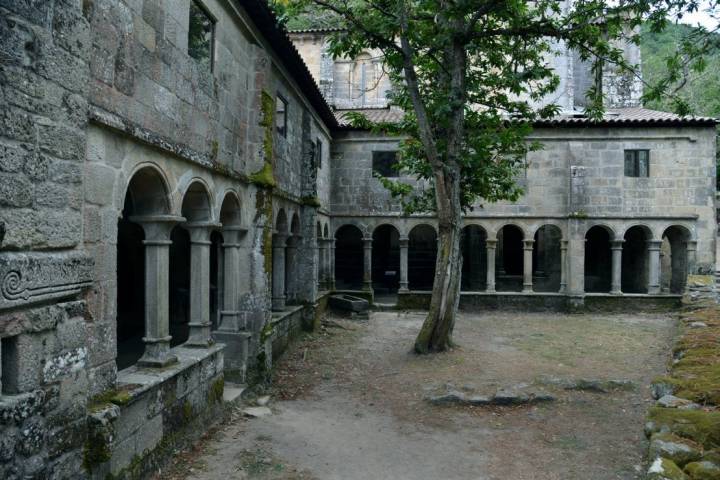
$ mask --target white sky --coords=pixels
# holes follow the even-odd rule
[[[689,14],[684,15],[681,21],[679,22],[695,26],[701,25],[709,29],[715,29],[718,25],[718,19],[713,19],[711,15],[706,11],[709,4],[708,2],[701,2],[701,7],[699,11]]]

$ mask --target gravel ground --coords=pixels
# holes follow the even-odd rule
[[[607,480],[640,478],[643,448],[642,430],[644,414],[651,401],[647,386],[652,377],[663,372],[675,330],[675,321],[672,315],[569,315],[549,313],[496,313],[460,314],[454,334],[459,348],[447,353],[419,357],[409,352],[423,319],[422,313],[378,312],[362,323],[330,317],[321,331],[297,340],[275,368],[271,405],[273,415],[247,420],[238,406],[232,421],[213,432],[188,452],[183,452],[159,478],[204,480],[215,479],[370,479]],[[482,393],[534,383],[547,376],[562,380],[630,380],[637,388],[601,393],[541,385],[556,397],[556,401],[539,405],[504,407],[436,406],[424,400],[431,392],[448,384]]]

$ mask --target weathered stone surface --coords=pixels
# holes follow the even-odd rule
[[[698,460],[702,457],[702,448],[693,442],[669,433],[657,433],[652,436],[650,440],[649,454],[650,458],[662,457],[671,460],[680,467],[690,462]]]
[[[248,407],[241,412],[246,416],[256,418],[264,417],[265,416],[272,415],[272,411],[268,407],[261,406],[257,407]]]
[[[715,463],[707,461],[701,461],[699,462],[694,462],[690,463],[685,466],[685,472],[689,475],[691,480],[720,480],[720,467]]]
[[[686,474],[672,461],[661,457],[657,457],[650,466],[648,470],[646,480],[689,480]]]
[[[681,398],[670,395],[665,395],[657,400],[656,405],[667,408],[694,409],[699,409],[700,405],[686,399]]]
[[[439,392],[433,393],[425,397],[428,402],[437,405],[470,405],[479,406],[490,405],[505,406],[529,404],[533,404],[554,401],[555,397],[547,392],[523,385],[496,390],[493,394],[486,394],[475,392],[473,388],[464,388],[465,391],[458,390],[453,385],[448,385]]]

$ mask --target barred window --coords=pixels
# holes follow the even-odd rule
[[[649,150],[625,150],[625,157],[624,172],[626,177],[649,177]]]
[[[399,176],[398,172],[394,167],[396,160],[396,151],[373,151],[373,170],[384,177],[390,178]]]
[[[211,71],[213,67],[213,56],[214,28],[215,24],[214,20],[205,8],[199,3],[194,0],[190,2],[189,22],[188,37],[188,54],[197,61],[204,67]]]

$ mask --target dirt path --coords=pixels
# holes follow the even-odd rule
[[[214,479],[379,479],[602,480],[638,478],[642,459],[642,421],[651,396],[646,386],[653,376],[662,372],[674,330],[674,322],[670,316],[652,315],[467,314],[458,319],[455,337],[461,348],[445,354],[418,357],[408,352],[423,317],[417,313],[374,313],[369,321],[359,324],[332,318],[334,326],[298,341],[279,363],[275,376],[271,416],[248,420],[237,413],[234,420],[192,451],[181,456],[171,470],[161,478]],[[633,390],[596,393],[543,386],[558,398],[555,402],[534,406],[504,407],[442,407],[429,404],[423,397],[449,382],[461,388],[483,391],[537,382],[543,375],[566,379],[627,379],[639,386]]]

